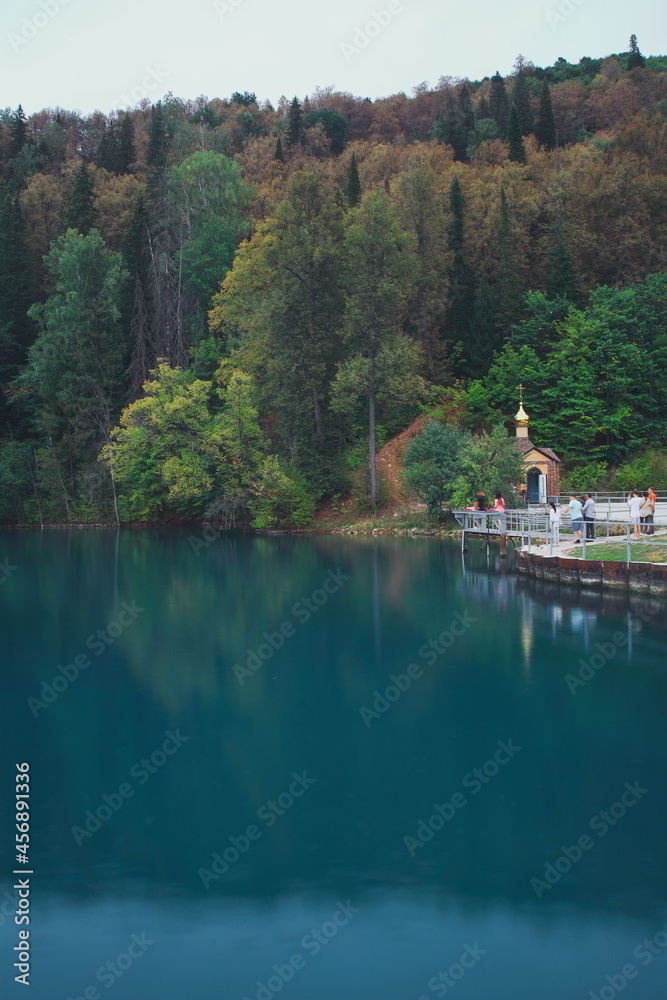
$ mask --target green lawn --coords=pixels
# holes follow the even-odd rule
[[[627,561],[626,543],[610,542],[601,545],[587,546],[587,559],[615,561]],[[632,543],[631,548],[632,561],[655,562],[667,562],[667,546],[657,546],[646,543]],[[577,546],[563,554],[573,557],[581,558],[583,546]]]

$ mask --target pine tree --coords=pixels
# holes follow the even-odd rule
[[[103,124],[101,137],[97,152],[96,165],[114,174],[118,174],[119,148],[119,141],[117,124],[115,120],[111,120],[108,125]]]
[[[469,337],[466,347],[467,371],[473,377],[482,377],[488,370],[494,351],[500,346],[496,321],[496,312],[493,294],[486,274],[482,273],[477,286]]]
[[[301,106],[295,95],[291,104],[288,114],[288,123],[286,136],[286,140],[289,147],[293,147],[297,145],[301,142],[303,135],[303,118]]]
[[[11,140],[9,154],[10,159],[15,158],[22,149],[28,140],[28,128],[26,116],[20,103],[18,108],[11,117],[10,124],[10,136]]]
[[[627,67],[628,71],[637,68],[643,68],[645,65],[645,60],[639,49],[636,35],[632,33],[629,43],[629,52],[630,52],[627,63]]]
[[[524,73],[520,70],[515,77],[513,97],[521,128],[521,135],[526,136],[532,133],[534,127],[532,107],[529,92]]]
[[[548,254],[547,267],[546,293],[549,299],[562,297],[572,300],[577,298],[579,290],[579,282],[572,258],[566,239],[565,231],[562,223],[558,222],[552,227],[553,241]]]
[[[126,112],[120,127],[118,155],[118,173],[122,175],[130,172],[130,168],[136,159],[136,152],[134,140],[134,126],[131,116]]]
[[[73,189],[65,203],[64,215],[66,228],[71,228],[81,235],[88,235],[97,224],[97,214],[94,203],[94,191],[92,174],[86,162],[82,160],[74,175]]]
[[[474,128],[475,120],[470,89],[465,81],[459,90],[458,99],[459,109],[461,121],[461,126],[467,142],[470,133]]]
[[[556,145],[556,129],[550,92],[546,77],[542,83],[538,120],[535,130],[535,134],[538,141],[544,148],[550,151],[554,149]]]
[[[361,185],[359,175],[357,162],[355,154],[353,152],[348,172],[347,193],[347,198],[349,206],[353,208],[357,206],[361,197]]]
[[[490,115],[496,122],[498,129],[498,134],[501,139],[506,139],[509,120],[509,104],[503,78],[502,78],[498,71],[491,79],[490,108]]]
[[[36,297],[35,286],[25,220],[18,197],[10,195],[0,180],[0,431],[4,432],[9,421],[15,424],[17,416],[8,410],[5,391],[9,383],[17,374],[25,362],[27,351],[35,335],[35,325],[28,316],[28,310]]]
[[[463,345],[465,350],[468,341],[474,308],[475,292],[475,280],[474,273],[464,254],[464,221],[465,203],[459,180],[456,176],[451,184],[449,201],[451,214],[451,219],[448,234],[448,249],[452,254],[452,263],[448,271],[449,287],[448,307],[445,325],[447,335]]]
[[[505,190],[501,187],[500,216],[495,241],[495,253],[496,263],[494,268],[493,281],[496,321],[501,335],[505,337],[509,336],[512,324],[520,318],[523,298],[519,270],[516,259],[516,249]]]
[[[488,100],[483,95],[478,102],[475,112],[475,122],[490,118],[491,114]]]
[[[279,135],[278,137],[274,154],[274,160],[283,163],[285,162],[285,157],[281,138]]]
[[[526,154],[517,110],[514,104],[511,110],[508,131],[509,159],[514,162],[522,163],[526,163]]]

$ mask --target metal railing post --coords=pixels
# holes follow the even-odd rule
[[[626,526],[626,565],[629,567],[631,560],[631,555],[630,532],[631,527],[628,523]]]

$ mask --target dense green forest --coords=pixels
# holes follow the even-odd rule
[[[381,492],[369,454],[426,408],[476,434],[506,423],[517,407],[517,384],[524,383],[533,440],[558,450],[574,484],[624,483],[636,475],[667,476],[667,184],[667,57],[643,57],[633,35],[627,53],[540,68],[518,56],[512,75],[475,81],[442,78],[437,85],[373,101],[328,89],[272,106],[246,91],[226,99],[164,100],[109,115],[46,109],[27,118],[21,108],[0,112],[0,521],[15,523],[192,520],[249,521],[257,527],[310,523],[318,500],[345,492],[364,464],[370,498]]]

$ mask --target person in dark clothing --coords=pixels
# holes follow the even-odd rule
[[[595,503],[590,494],[586,494],[583,499],[582,510],[585,524],[586,534],[586,540],[595,540],[595,528],[596,508]]]

